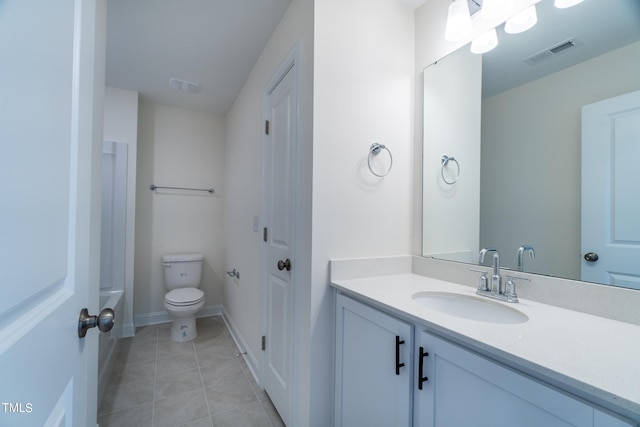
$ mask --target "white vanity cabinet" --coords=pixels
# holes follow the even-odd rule
[[[534,379],[427,332],[416,330],[416,345],[424,355],[420,369],[420,359],[416,359],[416,372],[423,374],[422,390],[416,389],[414,395],[414,425],[424,427],[449,426],[533,427],[544,426],[573,426],[614,427],[631,426],[635,424],[607,414],[583,401],[555,389]]]
[[[338,293],[337,297],[336,328],[335,427],[391,427],[411,426],[412,410],[412,374],[413,326],[409,323],[370,307]]]
[[[413,324],[338,293],[336,328],[335,427],[381,426],[448,427],[464,426],[491,427],[564,426],[605,427],[628,427],[636,424],[607,413],[578,398],[558,390],[533,378],[426,331],[423,326]]]

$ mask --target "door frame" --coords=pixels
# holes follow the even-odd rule
[[[294,164],[296,179],[294,185],[294,230],[298,230],[302,222],[300,200],[298,196],[302,190],[301,175],[303,160],[301,121],[301,102],[302,80],[301,76],[302,52],[302,41],[297,41],[288,53],[284,60],[280,63],[263,89],[263,123],[270,118],[269,96],[288,73],[293,72],[293,84],[296,88],[296,94],[293,100],[297,125],[297,131],[295,136],[296,152]],[[291,277],[293,294],[292,328],[291,380],[289,398],[291,411],[290,416],[291,424],[298,418],[298,405],[295,404],[297,395],[298,383],[296,374],[299,364],[299,352],[294,350],[299,346],[301,332],[300,325],[301,321],[300,302],[302,293],[295,285],[302,283],[301,276],[302,268],[293,268]],[[260,335],[265,336],[267,332],[268,318],[268,281],[269,267],[267,263],[267,248],[261,240],[260,257],[260,304],[261,316]],[[265,164],[267,158],[266,143],[268,137],[263,130],[262,135],[262,159],[261,218],[266,218],[267,193]],[[260,357],[259,380],[262,386],[266,373],[266,351],[261,351]],[[294,231],[292,238],[292,252],[296,253],[300,236],[298,232]],[[298,261],[294,258],[293,262],[298,266]]]

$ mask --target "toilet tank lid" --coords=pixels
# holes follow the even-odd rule
[[[180,262],[199,261],[203,261],[203,254],[192,253],[190,254],[169,254],[163,256],[163,262],[167,263],[172,262]]]

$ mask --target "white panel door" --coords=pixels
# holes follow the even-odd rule
[[[264,192],[263,215],[266,226],[264,261],[266,265],[265,320],[265,330],[263,382],[265,389],[284,422],[288,425],[291,416],[292,384],[293,318],[295,253],[293,246],[295,231],[295,214],[297,113],[296,67],[294,62],[275,83],[272,89],[267,93],[266,112],[268,127],[265,131],[264,166]]]
[[[581,280],[608,284],[636,289],[640,289],[640,105],[640,90],[582,107],[582,259]]]
[[[96,426],[97,333],[91,331],[84,340],[78,337],[78,317],[82,307],[97,310],[100,203],[100,178],[99,173],[102,109],[105,4],[98,0],[2,0],[0,4],[0,182],[0,277],[0,426]]]

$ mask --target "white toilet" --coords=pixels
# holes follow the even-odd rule
[[[165,295],[164,306],[172,320],[170,337],[173,341],[182,342],[192,340],[197,336],[196,321],[196,314],[204,305],[204,292],[199,289],[202,271],[203,254],[173,254],[163,256],[164,275],[166,288],[170,291]]]

